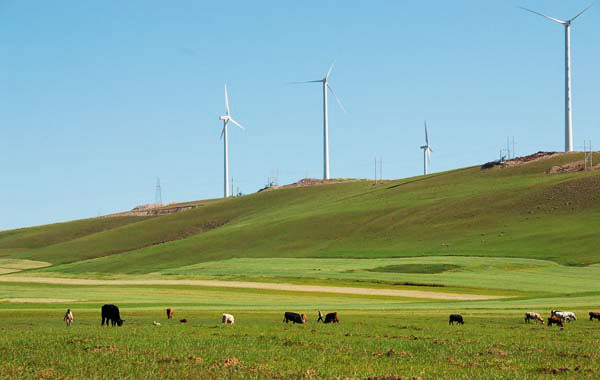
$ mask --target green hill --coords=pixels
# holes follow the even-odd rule
[[[429,256],[463,256],[524,258],[550,260],[557,263],[576,266],[600,263],[600,237],[598,230],[600,217],[600,171],[547,174],[549,168],[582,159],[581,153],[559,155],[514,167],[485,169],[476,167],[376,184],[366,181],[288,188],[262,192],[247,196],[210,202],[192,210],[166,215],[146,217],[124,216],[98,218],[10,231],[0,232],[0,258],[26,259],[51,263],[52,267],[35,270],[77,273],[138,274],[165,271],[206,262],[236,258],[386,258]]]

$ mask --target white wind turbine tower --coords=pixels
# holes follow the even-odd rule
[[[577,18],[589,9],[593,5],[590,5],[574,17],[565,21],[550,17],[536,11],[522,7],[519,8],[533,13],[560,24],[565,27],[565,152],[571,152],[573,151],[572,111],[571,86],[571,64],[570,41],[570,34],[571,23]]]
[[[323,150],[324,158],[324,168],[323,179],[330,179],[329,166],[329,141],[328,118],[328,89],[336,100],[343,112],[347,112],[346,111],[338,97],[335,94],[332,88],[329,83],[329,77],[333,69],[335,62],[334,62],[329,69],[326,75],[323,79],[309,81],[299,82],[292,82],[296,84],[307,83],[323,83],[323,110],[324,146]]]
[[[236,121],[230,116],[230,112],[228,98],[227,86],[225,84],[225,98],[226,114],[218,118],[223,121],[223,127],[221,135],[221,138],[224,139],[224,196],[225,198],[230,196],[229,183],[229,176],[228,153],[228,123],[231,122],[240,128],[245,129],[243,126]]]
[[[431,154],[432,150],[430,145],[429,144],[428,137],[427,124],[425,120],[425,141],[426,141],[425,145],[421,146],[420,149],[423,149],[424,157],[424,175],[428,175],[429,167],[431,163]]]

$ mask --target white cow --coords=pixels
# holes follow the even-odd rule
[[[525,315],[525,322],[529,323],[531,319],[537,322],[542,322],[540,323],[544,324],[544,320],[543,319],[539,313],[531,312],[526,312]]]
[[[233,324],[234,324],[234,316],[230,314],[224,313],[222,316],[222,323]]]
[[[575,314],[573,312],[552,310],[551,313],[552,315],[557,317],[564,321],[570,322],[577,319]]]
[[[68,327],[70,327],[72,325],[74,318],[71,309],[67,309],[66,314],[65,312],[64,320],[67,326]]]

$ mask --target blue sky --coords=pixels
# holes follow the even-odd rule
[[[303,177],[322,177],[322,92],[318,84],[294,86],[288,82],[321,79],[334,59],[338,60],[330,82],[347,109],[345,115],[332,101],[330,105],[331,177],[373,178],[375,156],[383,160],[383,176],[389,180],[422,174],[423,120],[428,119],[434,172],[478,164],[495,159],[508,136],[515,136],[517,155],[543,150],[564,149],[564,32],[561,26],[516,8],[522,4],[558,18],[570,18],[589,4],[585,1],[385,1],[239,1],[217,2],[189,1],[105,1],[101,2],[0,0],[0,94],[1,230],[97,216],[154,202],[156,177],[160,177],[165,203],[222,197],[223,148],[218,117],[224,112],[223,83],[228,83],[232,114],[247,130],[230,129],[230,174],[243,193],[256,192],[276,170],[281,184],[293,182]],[[600,54],[600,7],[593,8],[573,24],[572,39],[574,130],[575,148],[581,151],[584,139],[600,142],[598,104],[600,79],[597,73]]]

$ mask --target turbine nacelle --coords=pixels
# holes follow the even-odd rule
[[[219,120],[225,121],[229,121],[231,119],[230,116],[226,115],[222,116],[221,117],[220,115]]]

